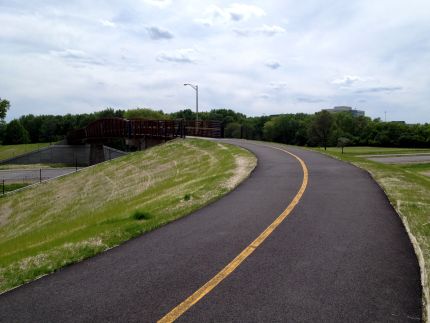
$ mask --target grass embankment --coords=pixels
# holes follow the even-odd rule
[[[364,155],[382,154],[406,154],[430,152],[430,150],[418,149],[372,148],[368,147],[346,147],[342,155],[340,148],[328,148],[326,152],[322,149],[314,149],[353,164],[368,171],[384,190],[393,206],[400,215],[406,227],[409,231],[422,269],[422,281],[424,293],[425,311],[425,319],[429,316],[428,312],[430,271],[430,177],[425,174],[430,174],[430,163],[414,164],[383,164],[366,159]]]
[[[143,152],[137,152],[30,188],[0,199],[0,291],[6,290],[66,265],[96,254],[131,238],[158,227],[192,212],[227,193],[246,177],[256,165],[256,159],[250,152],[234,146],[196,139],[176,140]]]
[[[50,145],[50,143],[37,143],[36,144],[32,144],[10,145],[0,145],[0,161],[6,159],[21,155],[35,150],[43,148]]]
[[[0,194],[3,194],[3,189],[5,193],[19,189],[27,186],[31,184],[29,183],[20,183],[4,184],[4,188],[3,185],[1,182],[0,187]]]
[[[42,164],[44,163],[39,163],[37,164],[4,164],[0,165],[0,170],[13,170],[34,169],[43,169],[60,168],[73,167],[76,165],[72,165],[63,163],[48,163]]]

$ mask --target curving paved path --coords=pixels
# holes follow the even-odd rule
[[[365,172],[347,164],[313,152],[288,148],[306,162],[309,170],[309,183],[302,199],[293,211],[255,252],[213,290],[180,317],[178,322],[216,322],[357,321],[398,321],[419,320],[421,316],[421,290],[417,260],[402,224],[381,190]],[[260,161],[251,177],[223,199],[189,216],[86,261],[66,268],[54,274],[0,296],[0,321],[34,322],[101,321],[121,321],[152,322],[158,320],[209,280],[257,237],[291,202],[302,182],[303,174],[299,163],[291,156],[278,150],[241,141],[236,143],[254,152]]]

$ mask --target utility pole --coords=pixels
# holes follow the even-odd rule
[[[196,133],[194,134],[198,135],[198,124],[199,120],[198,115],[198,85],[188,84],[190,83],[185,83],[184,86],[189,86],[193,88],[195,90],[196,94],[196,124],[195,129],[196,127]]]

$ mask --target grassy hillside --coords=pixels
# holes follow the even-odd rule
[[[256,158],[247,151],[234,146],[196,139],[176,140],[143,152],[137,152],[25,190],[0,198],[0,292],[66,265],[93,255],[122,242],[188,214],[227,193],[246,177],[256,165]]]
[[[385,148],[355,147],[347,147],[344,154],[341,154],[340,148],[329,148],[325,153],[337,158],[351,163],[370,172],[373,177],[385,191],[392,205],[401,216],[403,221],[410,232],[420,263],[422,270],[422,282],[424,289],[424,300],[426,304],[426,309],[425,314],[428,314],[429,288],[428,284],[430,277],[430,169],[430,163],[415,164],[384,164],[372,161],[365,158],[365,154],[397,154],[404,153],[408,154],[415,153],[429,152],[430,150],[402,149]],[[324,153],[324,149],[315,149],[317,150]]]
[[[2,160],[14,157],[41,148],[51,145],[48,143],[38,143],[36,144],[32,144],[10,145],[0,145],[0,160]]]

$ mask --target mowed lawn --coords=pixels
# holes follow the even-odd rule
[[[420,148],[402,148],[380,147],[365,147],[367,146],[361,147],[344,147],[344,157],[348,156],[367,155],[374,155],[395,154],[411,154],[430,153],[430,149]],[[335,147],[328,147],[326,153],[332,153],[337,156],[337,154],[341,153],[341,148]],[[324,149],[318,148],[317,150],[324,152]]]
[[[9,145],[0,145],[0,161],[6,159],[10,158],[42,148],[43,148],[50,145],[50,143],[37,143],[35,144],[31,144]]]
[[[107,162],[80,171],[0,198],[0,291],[6,290],[66,265],[96,254],[129,239],[188,214],[219,198],[231,190],[250,174],[256,163],[256,158],[250,152],[235,146],[196,139],[175,140],[142,152],[138,152]]]
[[[392,164],[386,164],[380,163],[366,159],[366,155],[382,154],[404,154],[429,153],[430,149],[377,148],[375,147],[346,147],[343,155],[340,148],[328,148],[326,152],[322,148],[316,150],[330,155],[334,157],[351,163],[368,171],[384,190],[393,206],[400,215],[406,226],[410,231],[416,252],[418,256],[422,270],[422,282],[424,286],[424,296],[425,304],[429,305],[430,253],[430,163]]]

